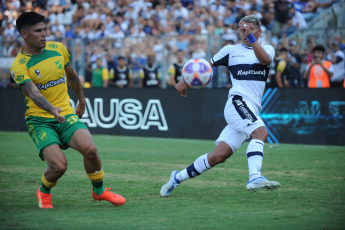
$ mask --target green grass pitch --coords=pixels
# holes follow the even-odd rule
[[[213,150],[215,146],[213,141],[203,140],[172,139],[97,135],[93,136],[99,151],[105,171],[104,183],[114,191],[126,197],[127,203],[121,207],[113,206],[105,201],[99,202],[92,201],[91,192],[91,183],[84,172],[81,154],[73,150],[64,151],[68,161],[68,169],[52,192],[54,209],[44,210],[38,208],[35,192],[40,184],[40,180],[46,164],[39,159],[34,145],[27,133],[9,132],[0,132],[0,229],[182,229],[312,229],[345,229],[345,147],[280,144],[275,146],[266,143],[262,173],[269,179],[279,181],[283,186],[275,191],[259,191],[251,194],[245,188],[248,177],[246,154],[246,143],[227,161],[198,177],[184,182],[167,198],[160,197],[159,192],[162,185],[167,182],[172,171],[176,169],[180,170],[191,164],[200,155]]]

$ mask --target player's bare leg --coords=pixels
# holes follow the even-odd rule
[[[263,151],[264,143],[268,136],[268,132],[265,126],[262,126],[253,131],[251,135],[252,139],[249,143],[247,150],[247,154],[249,174],[249,179],[246,188],[250,191],[255,191],[261,189],[273,190],[279,187],[281,183],[274,181],[270,181],[266,178],[261,175],[261,170],[263,158]]]
[[[176,170],[172,172],[169,180],[166,184],[162,186],[160,193],[163,197],[169,196],[170,194],[181,182],[191,178],[193,178],[199,175],[218,164],[225,162],[233,153],[231,148],[227,143],[221,142],[216,146],[215,150],[207,154],[205,154],[196,159],[194,163],[185,169],[180,172]]]
[[[58,180],[65,172],[67,168],[67,161],[65,156],[58,145],[54,144],[43,149],[42,151],[43,157],[48,165],[42,177],[42,185],[38,189],[36,194],[40,208],[53,208],[51,197],[51,188],[55,186]]]
[[[84,167],[87,174],[89,178],[92,182],[93,188],[93,193],[92,195],[95,200],[106,200],[110,202],[115,205],[123,205],[125,202],[125,198],[119,195],[110,192],[108,188],[104,187],[103,182],[104,172],[98,152],[91,135],[87,129],[78,129],[74,134],[70,142],[70,147],[76,150],[82,154],[84,158]]]

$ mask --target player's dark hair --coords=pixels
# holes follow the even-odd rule
[[[118,60],[125,60],[125,57],[123,56],[118,56]]]
[[[184,52],[184,50],[180,49],[178,49],[177,52]]]
[[[319,51],[323,52],[324,53],[325,53],[325,49],[323,45],[316,45],[312,50],[312,52]]]
[[[38,23],[44,22],[45,18],[43,15],[38,14],[35,12],[24,12],[18,17],[16,21],[16,25],[17,29],[19,32],[20,33],[22,29],[32,26],[36,25]]]
[[[285,53],[289,51],[284,47],[283,47],[279,49],[279,54],[284,53],[285,51]]]

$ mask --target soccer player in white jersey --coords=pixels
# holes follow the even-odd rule
[[[228,66],[233,87],[230,89],[227,102],[225,106],[224,113],[227,125],[223,130],[216,141],[216,147],[212,152],[202,155],[196,159],[194,163],[181,171],[174,170],[171,174],[170,179],[166,184],[162,186],[160,193],[163,197],[169,196],[172,191],[182,182],[186,180],[197,176],[217,165],[226,161],[243,143],[247,139],[251,137],[246,154],[247,154],[249,173],[249,178],[246,188],[250,191],[255,191],[259,189],[273,190],[280,186],[279,182],[269,180],[261,175],[261,171],[263,156],[264,142],[268,136],[268,132],[263,121],[259,116],[259,112],[261,109],[261,101],[269,71],[269,66],[274,58],[275,54],[274,48],[270,45],[261,46],[258,41],[261,32],[259,19],[253,15],[249,15],[240,20],[239,25],[240,35],[242,43],[234,45],[228,45],[222,48],[210,61],[211,66]],[[187,90],[187,85],[182,79],[176,86],[179,95],[185,97]]]

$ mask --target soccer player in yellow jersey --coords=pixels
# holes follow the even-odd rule
[[[20,15],[16,22],[17,28],[24,40],[25,44],[11,66],[11,74],[18,86],[23,92],[25,96],[27,111],[25,116],[28,132],[35,144],[42,160],[45,160],[48,166],[45,171],[42,177],[42,183],[37,192],[37,197],[40,208],[53,208],[50,191],[56,185],[58,180],[65,172],[67,168],[67,161],[62,149],[72,148],[83,154],[84,165],[87,175],[92,182],[93,190],[92,195],[95,200],[106,200],[115,205],[123,205],[125,202],[125,198],[109,191],[103,184],[103,180],[104,172],[98,152],[87,126],[80,121],[85,109],[85,99],[77,73],[70,64],[70,56],[63,44],[56,42],[52,42],[46,41],[46,27],[43,16],[33,12],[25,12]],[[79,101],[75,113],[69,103],[69,99],[67,81],[77,96]]]

